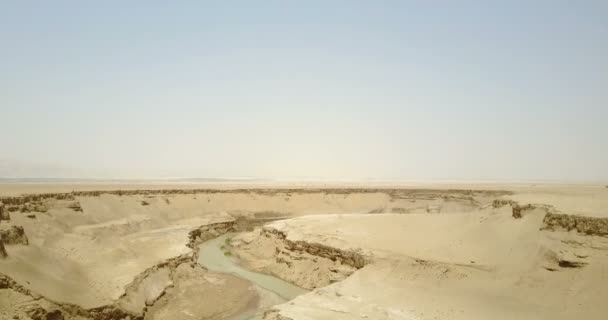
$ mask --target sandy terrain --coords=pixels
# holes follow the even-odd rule
[[[608,238],[578,235],[566,232],[539,231],[544,215],[541,210],[528,212],[522,219],[513,219],[510,213],[498,212],[454,213],[446,216],[423,214],[397,215],[336,215],[317,217],[305,217],[272,223],[264,227],[286,234],[286,241],[320,244],[346,252],[354,252],[365,257],[366,265],[341,282],[325,287],[326,281],[319,284],[322,288],[279,307],[280,315],[293,319],[351,319],[360,317],[374,319],[569,319],[578,316],[588,319],[603,319],[608,310],[602,302],[608,297]],[[253,239],[246,235],[248,244],[242,246],[240,255],[255,268],[280,275],[304,286],[310,286],[324,277],[305,271],[310,267],[296,250],[286,250],[289,254],[279,255],[286,264],[276,264],[276,248],[284,249],[281,238],[260,235]],[[335,274],[345,263],[332,263],[326,273]],[[559,266],[571,262],[572,267]],[[315,265],[323,267],[323,263],[318,261]],[[299,271],[298,263],[304,265]]]
[[[0,196],[3,206],[0,224],[6,256],[0,260],[0,318],[16,316],[26,319],[57,312],[67,319],[169,319],[227,319],[255,306],[260,296],[250,282],[227,274],[210,272],[196,264],[191,241],[204,241],[225,232],[244,232],[234,238],[235,253],[248,268],[274,275],[312,291],[267,312],[265,318],[318,319],[517,319],[569,319],[580,316],[589,319],[603,319],[608,310],[602,302],[608,297],[608,232],[603,218],[608,218],[608,189],[604,186],[566,185],[447,185],[414,184],[409,186],[377,183],[371,186],[328,184],[294,188],[291,182],[270,187],[268,183],[251,184],[191,185],[158,184],[48,185],[0,185]],[[18,197],[22,194],[64,193],[37,197]],[[203,230],[192,237],[191,230]],[[252,230],[252,225],[267,224]]]

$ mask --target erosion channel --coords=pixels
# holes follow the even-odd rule
[[[255,272],[246,269],[238,264],[238,260],[232,256],[230,249],[229,241],[236,233],[228,233],[202,243],[199,247],[198,263],[205,268],[211,271],[231,274],[251,282],[258,294],[259,300],[256,306],[246,311],[234,318],[238,320],[253,319],[262,319],[262,314],[270,307],[293,299],[299,295],[307,292],[306,290],[273,276]]]

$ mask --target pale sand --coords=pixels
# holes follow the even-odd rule
[[[337,193],[309,190],[324,187],[340,188],[340,183],[306,184],[301,191],[292,190],[294,183],[200,184],[147,184],[128,185],[102,184],[18,185],[10,184],[0,185],[0,195],[96,190],[179,189],[259,190],[273,187],[281,190],[260,193],[248,191],[195,194],[77,196],[84,212],[72,211],[63,201],[45,200],[48,211],[29,219],[26,213],[11,212],[10,225],[23,226],[31,245],[7,245],[8,258],[0,260],[0,271],[27,288],[54,301],[72,303],[87,308],[105,305],[117,300],[137,275],[161,261],[192,252],[186,246],[188,232],[204,224],[230,220],[236,217],[305,217],[271,223],[269,227],[284,231],[289,238],[313,243],[318,242],[340,249],[352,249],[373,257],[373,262],[346,278],[348,270],[336,270],[336,277],[326,276],[326,281],[345,280],[327,287],[318,289],[278,308],[282,315],[295,319],[346,319],[359,318],[382,319],[567,319],[582,315],[590,319],[604,319],[608,311],[602,302],[608,298],[608,267],[606,238],[563,232],[539,231],[545,212],[541,210],[527,211],[522,219],[512,219],[510,207],[492,208],[495,199],[550,205],[556,210],[568,214],[601,217],[608,217],[608,187],[585,185],[477,184],[373,184],[373,188],[385,189],[399,187],[427,189],[411,196],[394,197],[379,190],[368,194],[343,190]],[[267,243],[259,250],[266,250],[257,259],[255,250],[241,249],[245,262],[271,273],[278,262],[272,256],[275,244]],[[556,268],[552,253],[559,257],[585,256],[583,268],[560,268],[550,272],[546,268]],[[151,309],[159,318],[184,306],[171,301],[161,301]],[[247,306],[231,304],[236,295],[226,294],[226,304],[213,303],[199,312],[212,314],[209,308],[216,307],[219,315],[227,308],[239,309]],[[460,188],[476,190],[510,190],[513,194],[476,193],[472,195],[445,191]],[[295,264],[289,274],[276,271],[281,276],[304,280],[307,276]],[[191,286],[184,283],[174,295],[190,295]],[[18,293],[0,292],[22,299]],[[352,183],[348,188],[361,188],[361,184]],[[239,284],[241,290],[249,291],[246,284]],[[255,234],[247,241],[255,243]]]
[[[474,213],[389,215],[349,215],[311,216],[272,223],[265,227],[287,233],[287,240],[321,244],[346,251],[354,250],[370,258],[372,262],[343,281],[314,291],[278,308],[281,315],[291,319],[498,319],[605,319],[608,309],[605,302],[608,297],[608,239],[603,237],[585,236],[564,232],[538,231],[545,212],[530,212],[521,219],[513,219],[508,212],[475,212]],[[250,245],[244,247],[241,256],[262,270],[280,275],[305,284],[306,280],[289,274],[270,261],[267,253],[278,247],[263,240],[250,240]],[[564,268],[559,266],[556,258],[585,263],[582,268]],[[292,263],[291,270],[296,270],[301,260],[285,258],[286,263]],[[270,245],[270,250],[261,247]]]

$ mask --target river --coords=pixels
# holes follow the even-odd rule
[[[255,286],[260,298],[258,309],[248,311],[235,318],[239,320],[252,319],[261,319],[261,313],[270,307],[291,300],[300,295],[308,291],[276,277],[248,270],[237,263],[237,259],[231,256],[226,245],[226,241],[235,234],[225,234],[214,239],[206,241],[199,246],[199,254],[198,263],[202,266],[211,271],[231,274],[252,282]]]

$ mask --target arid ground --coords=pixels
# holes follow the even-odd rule
[[[246,185],[86,184],[0,184],[0,319],[278,319],[469,319],[607,319],[608,311],[608,187],[602,185],[460,184],[365,185],[347,184],[283,184],[262,183]],[[206,259],[225,259],[208,256],[199,246],[227,233],[226,240],[221,246],[227,263],[243,271],[213,270],[204,266]],[[287,282],[300,288],[294,296],[264,285],[241,275],[246,272]]]

